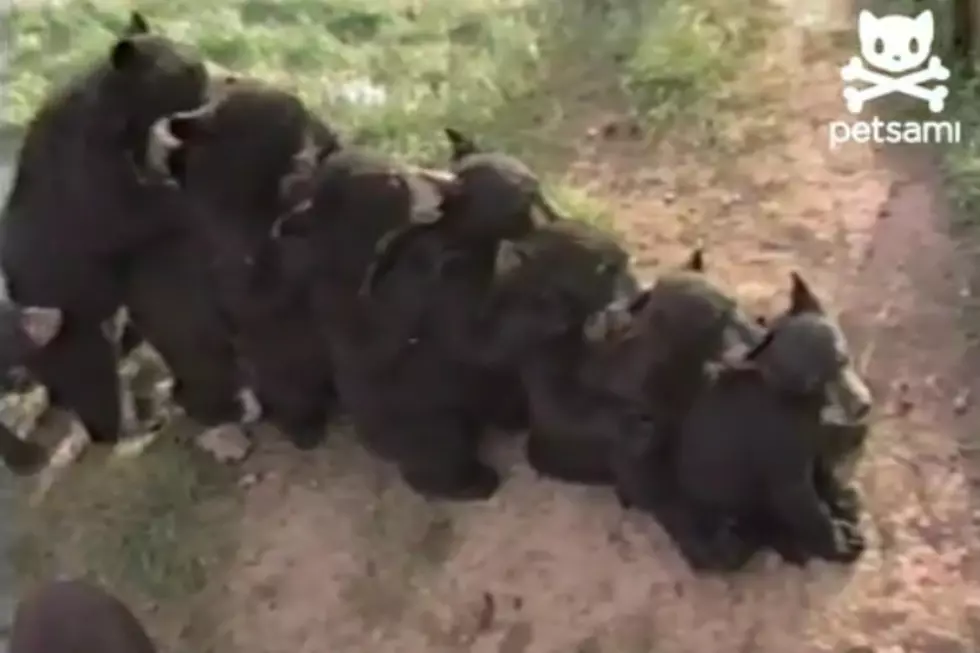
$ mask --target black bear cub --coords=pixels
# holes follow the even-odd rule
[[[326,127],[304,111],[297,101],[238,82],[211,105],[158,122],[152,131],[149,159],[162,174],[180,179],[188,194],[208,206],[220,206],[231,225],[209,225],[247,245],[264,243],[271,248],[271,259],[291,263],[295,258],[279,248],[295,246],[313,255],[296,257],[309,265],[291,266],[283,284],[269,283],[271,300],[310,302],[313,332],[325,342],[327,363],[309,355],[310,347],[299,349],[300,361],[332,373],[340,396],[360,434],[375,452],[395,462],[410,487],[429,496],[457,499],[481,499],[490,496],[500,483],[496,472],[478,460],[478,441],[486,423],[489,372],[458,357],[451,343],[457,325],[477,309],[492,278],[496,241],[529,227],[543,203],[531,172],[500,157],[483,157],[457,150],[456,174],[437,175],[399,165],[385,157],[328,142]],[[308,162],[301,186],[306,199],[283,213],[279,205],[284,187],[292,187],[296,163]],[[268,270],[256,256],[250,277],[238,276],[239,286],[248,293],[222,292],[222,296],[256,297],[254,280]],[[251,328],[256,313],[242,309],[239,329]],[[502,235],[483,229],[496,220],[508,227]],[[322,393],[293,393],[323,402]],[[280,340],[267,338],[266,342],[281,348]]]
[[[835,402],[851,422],[861,422],[871,408],[871,394],[851,365],[845,338],[801,276],[793,275],[789,309],[769,326],[761,342],[741,360],[715,369],[716,377],[698,397],[680,427],[667,460],[652,472],[659,490],[642,498],[668,531],[694,569],[702,570],[738,570],[762,545],[774,548],[788,561],[800,564],[813,557],[842,562],[854,561],[864,549],[864,541],[855,524],[859,508],[855,493],[836,479],[833,460],[825,456],[827,432],[820,416],[826,406]]]
[[[192,364],[179,365],[170,355],[167,361],[179,383],[185,385],[187,411],[203,421],[233,421],[238,415],[233,358],[224,349],[223,333],[185,304],[156,311],[153,325],[144,307],[155,303],[155,297],[137,296],[147,274],[143,262],[182,234],[176,216],[186,209],[175,190],[151,182],[143,165],[149,129],[161,116],[199,106],[209,94],[209,78],[201,57],[162,35],[151,32],[144,17],[134,11],[126,28],[96,62],[50,93],[29,124],[19,154],[16,176],[0,217],[0,265],[11,299],[23,306],[57,307],[63,314],[63,329],[29,359],[30,372],[48,389],[54,403],[76,413],[94,441],[114,441],[121,436],[117,363],[114,346],[101,327],[122,305],[135,306],[134,318],[153,346],[169,353],[193,343]],[[167,346],[158,333],[182,339],[178,346]],[[196,297],[201,289],[188,283],[185,295]],[[166,273],[166,285],[175,285],[173,270]]]
[[[667,458],[680,423],[710,377],[710,365],[742,353],[762,340],[762,330],[740,310],[735,300],[715,284],[707,274],[704,250],[695,249],[681,266],[663,271],[651,286],[638,293],[629,301],[616,301],[591,319],[588,328],[592,344],[580,374],[580,383],[616,397],[621,410],[628,410],[633,424],[644,426],[620,430],[610,463],[618,497],[625,508],[634,505],[648,492],[644,487],[657,474],[650,474]]]
[[[629,304],[640,290],[629,268],[629,255],[613,237],[602,230],[582,222],[564,219],[539,227],[521,240],[506,243],[498,253],[497,276],[488,300],[488,321],[483,327],[486,340],[483,355],[497,358],[497,365],[510,365],[515,369],[530,408],[530,427],[526,450],[529,464],[540,474],[568,482],[604,485],[612,481],[609,460],[614,443],[626,430],[646,428],[628,401],[582,379],[601,343],[591,341],[592,320],[611,304]]]
[[[151,129],[146,162],[156,175],[177,185],[188,202],[201,209],[190,228],[201,240],[212,263],[209,273],[216,300],[235,335],[238,348],[264,413],[299,449],[310,449],[324,441],[330,410],[336,404],[331,361],[312,314],[306,266],[313,258],[304,238],[279,233],[288,217],[293,227],[303,210],[291,211],[308,200],[312,182],[321,161],[340,150],[339,136],[309,111],[295,95],[255,80],[230,78],[213,85],[212,99],[206,105],[160,119]]]
[[[18,604],[10,636],[9,653],[156,653],[156,648],[136,617],[123,602],[100,587],[81,580],[59,580],[46,583],[34,590]]]
[[[543,196],[538,179],[522,162],[504,154],[481,151],[473,141],[452,130],[446,130],[452,150],[449,173],[403,170],[390,189],[361,195],[366,198],[391,197],[390,226],[370,238],[374,252],[368,265],[358,264],[362,277],[356,314],[363,327],[356,335],[335,320],[343,312],[334,310],[331,340],[345,401],[352,407],[358,429],[377,453],[395,461],[408,485],[424,495],[461,500],[486,499],[499,487],[499,474],[479,459],[479,442],[489,426],[514,427],[525,421],[523,395],[514,372],[475,351],[472,339],[483,318],[502,239],[522,238],[559,217]],[[351,216],[350,223],[369,225],[384,214],[380,211],[369,211],[366,199],[350,199],[347,207],[363,206],[364,217]],[[352,235],[335,232],[335,238],[322,237],[323,251],[336,249]],[[347,291],[339,287],[330,297],[342,297]],[[360,172],[346,186],[360,176],[366,184],[371,178]],[[350,255],[336,250],[338,260]]]
[[[665,272],[629,307],[632,323],[617,352],[622,382],[630,385],[665,430],[672,430],[684,416],[705,382],[707,364],[743,352],[761,341],[761,330],[756,323],[741,311],[736,300],[713,281],[707,272],[706,253],[700,248],[693,251],[683,266]]]

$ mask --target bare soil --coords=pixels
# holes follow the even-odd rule
[[[223,593],[224,630],[236,650],[270,653],[463,651],[509,653],[897,652],[958,653],[980,648],[980,550],[974,525],[979,516],[966,453],[976,419],[969,397],[971,347],[957,323],[965,275],[958,265],[934,171],[921,151],[882,154],[860,144],[829,151],[825,126],[843,110],[835,62],[813,60],[806,44],[794,38],[786,45],[809,70],[806,81],[772,70],[771,86],[728,136],[736,151],[719,157],[628,140],[582,136],[580,158],[569,175],[613,207],[616,228],[633,247],[638,265],[651,271],[681,261],[688,247],[704,243],[713,273],[758,311],[782,305],[791,269],[800,269],[843,316],[855,352],[881,406],[873,441],[856,475],[869,507],[870,550],[853,569],[817,563],[804,570],[787,568],[770,557],[742,575],[726,579],[694,577],[654,522],[620,510],[609,492],[562,485],[539,479],[521,462],[517,442],[503,438],[490,449],[508,481],[490,503],[461,506],[428,504],[409,492],[392,472],[357,448],[348,432],[338,431],[325,451],[303,456],[270,442],[250,461],[241,550]]]

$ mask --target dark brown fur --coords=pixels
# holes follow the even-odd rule
[[[423,177],[363,155],[350,153],[326,162],[314,204],[321,207],[344,207],[344,211],[323,210],[312,237],[323,257],[314,293],[320,323],[326,327],[343,400],[352,412],[359,432],[378,453],[397,462],[406,481],[420,493],[450,499],[481,499],[492,495],[499,483],[497,473],[478,460],[478,443],[488,420],[488,397],[496,397],[489,381],[494,372],[462,359],[450,344],[457,329],[480,307],[493,273],[496,243],[461,243],[452,229],[425,229],[402,246],[371,297],[361,297],[358,291],[376,254],[377,244],[386,236],[414,222],[421,198],[444,192],[442,188]],[[446,223],[465,218],[456,214],[452,202],[438,202]]]
[[[480,499],[493,494],[499,482],[496,472],[479,461],[476,448],[489,416],[504,412],[488,402],[498,388],[513,390],[514,383],[497,385],[496,372],[464,359],[452,346],[454,335],[481,306],[492,277],[498,239],[507,235],[519,235],[533,226],[532,213],[542,210],[536,179],[524,168],[501,164],[501,157],[467,153],[454,157],[467,174],[442,181],[427,173],[404,168],[380,156],[349,149],[325,150],[323,156],[299,157],[312,163],[306,184],[309,202],[277,222],[266,263],[308,261],[305,273],[287,274],[291,281],[271,294],[273,298],[308,296],[316,324],[327,346],[338,390],[362,437],[378,454],[397,462],[406,481],[421,494],[456,499]],[[266,207],[247,225],[256,225],[249,242],[258,242],[275,201],[282,198],[281,180],[289,176],[298,156],[284,156],[303,144],[310,131],[286,101],[255,102],[238,122],[214,119],[242,92],[236,83],[225,100],[192,116],[174,117],[168,126],[180,144],[172,150],[165,172],[183,174],[185,188],[199,197],[211,197],[208,210],[235,221],[248,206]],[[256,130],[268,130],[263,137],[271,149],[249,163],[249,135]],[[255,285],[243,284],[241,297],[255,296]],[[365,283],[377,261],[383,261],[373,282]],[[495,217],[502,224],[512,224],[499,234],[492,228]],[[238,175],[221,167],[232,160],[231,168],[242,168]],[[267,270],[255,257],[254,270]],[[212,162],[195,166],[195,159]]]
[[[101,588],[81,580],[64,580],[47,583],[36,589],[20,602],[16,611],[10,639],[10,653],[156,653],[156,649],[136,617],[121,601]]]
[[[64,325],[57,337],[26,361],[32,372],[48,389],[53,402],[75,412],[95,441],[111,441],[120,437],[119,390],[114,346],[106,338],[101,325],[124,303],[154,302],[153,298],[131,296],[128,280],[156,272],[140,270],[138,260],[159,241],[179,237],[178,214],[185,209],[175,191],[148,182],[140,169],[148,128],[159,116],[200,105],[207,91],[207,73],[200,58],[162,36],[150,32],[143,17],[134,13],[128,28],[111,47],[105,57],[49,95],[29,125],[19,154],[17,174],[0,220],[0,264],[12,299],[22,305],[55,307],[64,311]],[[220,352],[207,349],[208,338],[184,337],[195,344],[196,366],[211,365],[222,370],[211,375],[226,387],[205,389],[188,387],[188,395],[218,395],[216,400],[200,400],[188,408],[194,417],[214,423],[238,417],[233,359]],[[166,307],[167,328],[139,325],[158,339],[153,345],[173,349],[160,340],[176,330],[193,331],[199,327],[183,303]],[[189,368],[174,364],[174,375],[192,387]]]
[[[301,241],[287,236],[274,241],[270,236],[284,216],[309,197],[308,184],[319,159],[339,148],[338,137],[291,95],[251,80],[230,80],[211,104],[170,118],[166,126],[183,144],[167,153],[168,174],[176,180],[197,210],[190,228],[203,243],[208,268],[201,277],[211,288],[239,347],[251,383],[268,418],[279,427],[301,448],[309,448],[322,441],[334,393],[330,359],[311,312],[306,263],[298,262],[314,258]]]
[[[471,334],[474,349],[484,349],[483,355],[514,366],[528,400],[531,420],[527,448],[528,461],[539,473],[570,482],[596,484],[612,483],[610,456],[615,441],[625,431],[645,427],[628,402],[597,386],[584,383],[582,376],[591,366],[596,347],[585,338],[586,325],[593,315],[615,301],[630,301],[638,289],[629,269],[627,252],[612,237],[589,224],[568,220],[561,220],[541,227],[514,243],[498,262],[498,274],[489,301],[492,308],[485,322],[474,326],[473,332],[482,332],[482,339]]]
[[[858,384],[848,390],[850,397],[842,402],[849,419],[862,420],[868,408],[866,389],[857,379],[851,380],[845,340],[801,278],[795,276],[790,308],[771,325],[761,342],[745,356],[745,362],[721,368],[696,399],[668,446],[659,452],[659,461],[647,461],[644,491],[634,494],[637,504],[657,516],[694,568],[701,570],[732,570],[740,568],[760,546],[771,546],[791,562],[801,564],[813,557],[842,562],[854,561],[865,547],[855,524],[859,508],[855,494],[836,479],[833,460],[824,441],[830,433],[821,419],[821,411],[832,402],[831,388],[846,382]]]

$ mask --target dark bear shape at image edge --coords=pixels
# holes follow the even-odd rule
[[[107,653],[156,653],[156,649],[140,622],[124,603],[101,588],[81,580],[59,580],[44,584],[32,592],[19,603],[15,613],[10,638],[10,653],[73,653],[80,651]]]
[[[49,94],[29,125],[19,155],[17,174],[0,223],[0,263],[12,298],[20,304],[56,307],[64,311],[65,327],[57,338],[32,357],[29,366],[36,378],[48,388],[53,402],[76,413],[94,441],[113,441],[120,436],[118,372],[113,347],[104,336],[102,325],[126,299],[126,279],[133,260],[160,238],[170,238],[178,228],[174,216],[182,206],[174,190],[147,183],[140,168],[148,128],[159,116],[199,106],[207,93],[208,79],[203,60],[162,36],[149,33],[145,19],[134,12],[129,27],[109,49],[108,55]],[[234,374],[227,373],[221,415],[233,419],[239,411],[235,397]],[[173,321],[183,313],[177,310],[166,318]],[[224,366],[233,369],[232,359]]]

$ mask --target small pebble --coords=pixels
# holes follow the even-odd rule
[[[893,389],[898,396],[896,400],[896,407],[895,411],[897,415],[903,416],[908,414],[912,410],[914,403],[909,396],[911,388],[907,381],[902,380],[895,383]]]
[[[970,394],[968,390],[964,390],[959,393],[953,402],[953,407],[956,414],[961,415],[966,412],[969,407]]]
[[[196,442],[199,447],[212,455],[217,462],[224,463],[240,462],[246,458],[251,452],[253,444],[239,424],[228,423],[207,430],[196,438]]]

